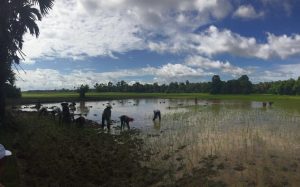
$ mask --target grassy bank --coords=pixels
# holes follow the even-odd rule
[[[218,99],[223,100],[234,100],[257,101],[275,101],[296,103],[300,103],[300,96],[286,96],[266,94],[261,94],[239,95],[222,95],[224,94],[217,95],[213,95],[205,93],[134,93],[112,92],[104,93],[88,92],[84,100],[88,101],[107,100],[123,99],[144,98],[150,98],[183,99],[193,99],[214,100]],[[80,100],[78,93],[72,92],[22,92],[22,98],[18,99],[10,100],[9,103],[31,103],[36,102],[39,100],[42,102],[52,102],[71,101],[75,101]]]
[[[141,166],[140,161],[144,160],[140,150],[142,143],[133,132],[125,132],[118,136],[107,134],[93,128],[77,128],[73,126],[60,126],[51,119],[44,118],[38,118],[36,114],[21,113],[9,116],[8,126],[0,128],[0,142],[13,152],[13,156],[6,158],[5,169],[4,175],[0,177],[0,181],[7,187],[12,186],[148,186],[157,181],[159,177],[148,169]]]

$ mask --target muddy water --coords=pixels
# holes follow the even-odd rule
[[[214,101],[187,99],[130,99],[126,100],[101,101],[91,102],[76,102],[75,118],[79,116],[80,114],[84,115],[86,119],[92,120],[101,123],[101,116],[103,111],[108,103],[112,105],[112,120],[119,121],[119,116],[123,115],[127,115],[135,119],[131,126],[140,129],[150,129],[156,125],[152,122],[153,114],[153,110],[160,110],[163,116],[167,114],[181,113],[186,112],[192,109],[197,108],[201,108],[205,109],[208,108],[217,112],[222,108],[234,108],[247,109],[262,108],[262,102],[250,102],[228,101]],[[56,106],[61,108],[60,103],[42,103],[42,107],[46,107],[50,112],[52,107]],[[25,105],[21,106],[21,111],[36,111],[33,105]]]

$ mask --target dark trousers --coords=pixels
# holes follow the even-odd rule
[[[121,129],[123,129],[126,123],[128,129],[130,129],[129,122],[130,121],[121,120]]]
[[[161,121],[161,113],[159,112],[154,112],[154,116],[153,121],[157,118],[159,118],[159,121]]]
[[[110,118],[102,116],[102,127],[104,130],[105,124],[105,120],[107,124],[107,127],[110,131],[110,122],[111,124]]]

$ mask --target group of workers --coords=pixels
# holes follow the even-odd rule
[[[112,122],[111,117],[111,111],[112,107],[109,103],[104,110],[102,114],[102,121],[101,126],[104,130],[105,125],[106,125],[108,130],[110,130],[111,122]],[[130,129],[129,122],[132,122],[134,119],[125,115],[119,116],[121,124],[121,129],[123,129],[125,125],[126,125],[128,129]],[[160,110],[154,110],[154,114],[153,121],[154,121],[158,118],[160,122],[161,120],[161,114]]]
[[[109,103],[104,110],[102,114],[102,122],[101,127],[104,128],[106,123],[106,125],[108,130],[110,130],[110,126],[112,121],[111,118],[111,111],[112,107]],[[61,117],[64,122],[71,122],[71,118],[70,109],[72,110],[68,104],[69,103],[64,103],[60,104],[62,105]],[[1,143],[0,146],[0,177],[2,173],[4,168],[4,160],[6,156],[9,156],[13,154],[8,150],[6,150],[4,146]],[[134,119],[125,115],[121,115],[123,116],[120,116],[121,125],[121,129],[123,129],[125,125],[126,125],[128,129],[130,129],[129,122],[132,122]],[[154,114],[153,121],[154,121],[158,118],[160,122],[161,118],[161,114],[159,110],[153,110]],[[40,104],[39,103],[37,107],[40,109],[42,109]],[[4,187],[3,186],[0,182],[0,187]],[[73,108],[75,105],[73,102],[72,104]],[[43,109],[42,112],[45,112]]]
[[[61,102],[62,110],[58,107],[53,107],[51,112],[50,110],[50,112],[54,119],[57,117],[59,121],[60,122],[69,123],[74,122],[80,126],[83,126],[85,122],[85,118],[81,116],[75,119],[74,116],[74,112],[76,109],[75,105],[76,105],[75,101],[70,104],[66,102],[63,102],[62,104]],[[101,126],[104,130],[105,125],[109,131],[112,124],[113,120],[111,120],[111,111],[112,107],[109,103],[104,110],[103,109]],[[130,128],[129,123],[135,120],[127,115],[123,115],[119,117],[120,119],[121,125],[121,129],[123,129],[126,125],[129,130]],[[39,112],[39,116],[48,114],[48,111],[46,107],[42,107],[42,106],[39,101],[36,105],[36,108]],[[160,122],[161,120],[161,114],[160,110],[153,110],[154,114],[153,121],[154,121],[158,118]]]

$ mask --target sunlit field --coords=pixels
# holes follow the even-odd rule
[[[237,95],[227,94],[223,94],[213,95],[206,93],[144,93],[122,92],[90,92],[86,93],[86,97],[82,99],[79,98],[79,93],[73,92],[58,92],[54,91],[42,92],[35,91],[37,92],[22,92],[22,99],[15,99],[10,103],[17,103],[15,102],[24,103],[30,103],[38,101],[45,102],[59,102],[64,100],[67,101],[76,101],[83,100],[94,101],[105,100],[122,99],[145,98],[152,98],[185,99],[195,99],[193,98],[202,99],[211,99],[209,100],[216,99],[229,100],[252,101],[280,101],[289,102],[290,105],[296,102],[300,102],[300,97],[296,96],[281,95],[265,94],[255,94],[243,95],[235,94]]]
[[[299,23],[300,11],[300,0],[257,0],[253,1],[231,0],[1,0],[0,5],[0,187],[30,186],[71,187],[241,187],[300,187],[300,28]]]
[[[274,104],[267,102],[265,106],[259,101],[235,100],[163,99],[127,99],[119,100],[88,102],[78,102],[75,114],[82,114],[88,119],[101,123],[101,114],[107,103],[111,103],[113,107],[112,112],[112,118],[115,122],[111,133],[120,133],[118,116],[125,114],[136,119],[130,126],[140,130],[139,136],[143,139],[142,153],[147,159],[142,162],[143,165],[161,173],[163,180],[155,185],[185,185],[197,186],[200,182],[210,186],[215,185],[220,186],[224,185],[251,186],[300,186],[300,174],[299,170],[300,158],[300,112],[296,102],[276,100]],[[153,109],[160,109],[163,115],[161,121],[152,122]],[[55,105],[59,107],[59,103],[43,104],[50,109]],[[25,110],[33,110],[23,106]]]
[[[145,135],[145,149],[152,155],[145,164],[155,168],[162,168],[167,169],[168,173],[165,179],[170,183],[176,179],[186,176],[192,176],[199,172],[204,172],[200,169],[207,167],[207,159],[211,159],[211,165],[208,169],[217,172],[211,178],[216,181],[221,181],[226,184],[240,186],[300,186],[300,174],[299,170],[300,158],[300,114],[287,112],[281,109],[270,107],[253,109],[215,106],[211,105],[206,107],[195,107],[184,113],[180,113],[164,116],[159,129]]]

